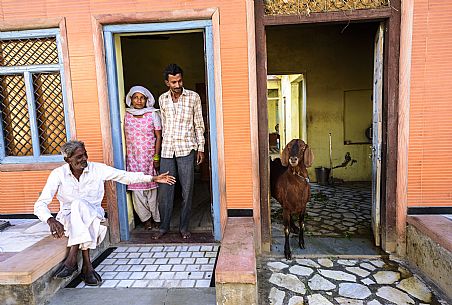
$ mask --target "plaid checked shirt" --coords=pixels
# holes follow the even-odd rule
[[[182,93],[177,103],[173,103],[170,91],[163,94],[159,97],[159,101],[162,123],[162,147],[161,156],[164,158],[181,157],[189,155],[192,150],[204,152],[204,145],[205,141],[204,136],[204,125],[202,113],[201,101],[199,95],[195,92],[184,88]]]

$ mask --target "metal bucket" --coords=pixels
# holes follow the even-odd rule
[[[330,168],[320,167],[316,167],[315,170],[316,177],[317,183],[319,183],[321,185],[327,185],[329,184]]]

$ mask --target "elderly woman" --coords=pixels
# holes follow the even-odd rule
[[[126,97],[126,104],[127,106],[124,123],[127,153],[126,158],[127,170],[133,172],[141,172],[151,175],[155,175],[160,165],[160,154],[162,138],[161,127],[161,122],[158,110],[153,107],[155,102],[154,98],[150,91],[144,87],[140,86],[135,86],[131,88]],[[128,185],[128,190],[132,191],[133,206],[136,212],[143,224],[145,229],[150,229],[154,226],[158,227],[160,223],[160,216],[157,201],[157,191],[158,185],[154,182],[139,183]]]
[[[82,250],[83,265],[81,277],[87,285],[97,286],[102,282],[100,275],[95,271],[90,260],[89,249],[95,249],[105,236],[106,227],[101,224],[105,214],[101,204],[104,194],[104,182],[110,180],[116,181],[125,184],[148,182],[174,184],[176,179],[166,173],[156,176],[146,175],[142,173],[136,173],[119,170],[101,163],[88,162],[88,155],[83,142],[77,141],[70,141],[62,146],[61,152],[67,164],[60,166],[51,172],[44,188],[34,206],[34,214],[42,221],[47,223],[54,238],[68,237],[69,254],[54,276],[58,278],[65,278],[70,276],[78,270],[77,261],[78,249]],[[60,206],[60,210],[54,219],[48,207],[56,193]]]

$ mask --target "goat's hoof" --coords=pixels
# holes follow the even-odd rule
[[[287,260],[291,260],[292,258],[292,257],[291,253],[285,253],[285,257]]]
[[[299,244],[299,246],[301,249],[305,249],[305,245],[303,244]]]

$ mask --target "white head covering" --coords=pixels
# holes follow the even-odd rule
[[[142,115],[149,112],[155,112],[159,110],[154,108],[155,100],[153,96],[150,91],[146,88],[142,86],[133,86],[129,91],[127,95],[126,96],[126,105],[129,107],[125,109],[127,112],[132,114],[133,115]],[[141,109],[135,109],[132,104],[131,100],[134,93],[140,93],[147,97],[147,101],[145,107]]]

